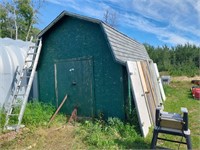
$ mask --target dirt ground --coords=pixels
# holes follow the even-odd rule
[[[181,76],[177,77],[171,77],[172,79],[172,81],[189,81],[196,80],[200,80],[200,76],[190,77],[184,76]]]
[[[75,136],[75,127],[71,125],[64,125],[60,127],[42,128],[40,128],[35,131],[33,131],[27,128],[25,128],[17,134],[15,133],[17,132],[11,132],[7,134],[9,135],[4,134],[0,136],[0,148],[1,150],[8,149],[24,149],[22,150],[37,149],[53,150],[74,149],[82,149],[85,147],[83,143],[76,137]]]

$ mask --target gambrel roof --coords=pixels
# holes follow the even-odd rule
[[[65,16],[69,16],[73,17],[87,21],[99,24],[102,28],[105,34],[114,57],[117,62],[124,64],[128,61],[135,61],[144,60],[148,60],[150,59],[148,54],[143,44],[140,43],[136,41],[124,34],[115,29],[107,24],[100,20],[88,17],[82,16],[77,14],[66,12],[68,11],[64,11],[56,18],[45,28],[39,33],[38,37],[40,38],[61,19]]]

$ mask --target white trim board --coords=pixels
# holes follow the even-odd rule
[[[152,124],[151,123],[149,115],[147,106],[145,100],[144,91],[142,86],[142,82],[140,78],[139,69],[138,71],[137,62],[127,61],[127,67],[128,75],[130,79],[131,83],[131,87],[135,103],[136,108],[139,121],[141,130],[144,137],[146,137]]]
[[[159,89],[161,94],[162,100],[165,101],[166,99],[166,97],[163,87],[160,76],[158,70],[157,64],[155,62],[154,64],[154,68],[157,76],[157,80],[159,85]]]

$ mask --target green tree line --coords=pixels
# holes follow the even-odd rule
[[[32,36],[34,37],[38,34],[39,30],[33,26],[38,23],[38,19],[37,16],[39,12],[39,8],[40,9],[43,2],[42,0],[1,0],[0,3],[0,37],[2,38],[6,37],[14,39],[29,40]]]
[[[200,71],[200,47],[188,43],[184,45],[178,45],[173,47],[169,47],[165,45],[161,47],[160,46],[156,47],[152,46],[148,44],[144,44],[151,59],[156,63],[157,63],[159,71],[162,72],[167,72],[171,75],[178,76],[182,75],[191,76],[199,75]]]

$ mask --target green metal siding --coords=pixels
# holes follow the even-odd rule
[[[54,64],[59,61],[71,59],[89,58],[93,61],[91,66],[93,71],[92,73],[93,95],[92,105],[93,105],[94,114],[96,117],[99,113],[103,113],[105,117],[118,117],[124,119],[125,116],[124,105],[127,95],[127,93],[124,89],[124,82],[128,82],[122,66],[114,61],[110,48],[108,46],[107,41],[103,32],[99,24],[97,24],[66,16],[64,17],[51,28],[48,32],[43,35],[43,45],[38,66],[39,99],[44,102],[50,102],[56,105],[55,79],[55,75]],[[63,80],[65,79],[68,80],[64,73],[59,72],[56,76],[63,76],[59,78]],[[59,102],[64,98],[59,97]],[[85,67],[81,71],[87,71]],[[64,90],[67,88],[63,85]],[[86,88],[83,85],[82,89]],[[85,97],[79,97],[83,99]]]

